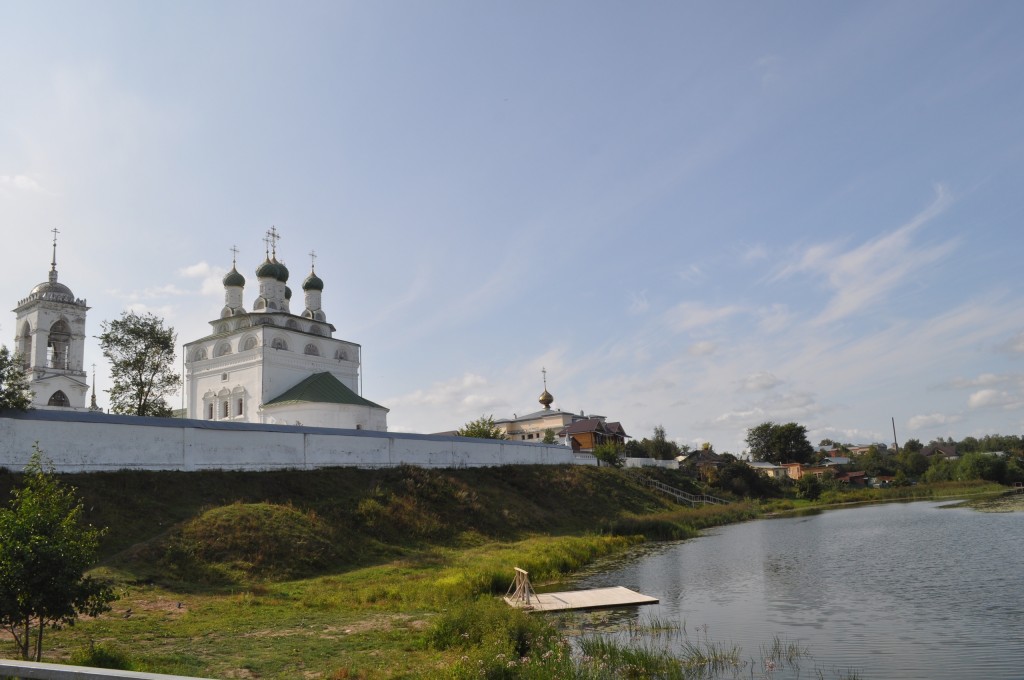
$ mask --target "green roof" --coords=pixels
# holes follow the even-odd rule
[[[328,372],[322,372],[310,376],[275,398],[265,403],[264,407],[307,402],[341,404],[367,406],[379,408],[383,407],[360,396],[346,386],[332,374]]]

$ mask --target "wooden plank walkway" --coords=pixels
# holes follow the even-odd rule
[[[525,600],[506,596],[505,601],[512,606],[526,610],[544,612],[605,608],[640,605],[657,604],[660,600],[620,586],[606,588],[548,593],[531,593],[529,600]]]

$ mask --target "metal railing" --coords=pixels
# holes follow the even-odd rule
[[[644,475],[636,475],[637,479],[643,484],[665,495],[672,497],[678,501],[690,504],[692,508],[703,504],[727,504],[730,502],[720,498],[705,494],[697,495],[686,492],[668,485]]]
[[[154,673],[107,669],[46,663],[0,659],[0,680],[16,679],[25,680],[118,680],[206,680],[208,679]]]

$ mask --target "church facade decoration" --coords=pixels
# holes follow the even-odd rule
[[[48,280],[37,285],[21,300],[13,311],[16,315],[16,331],[15,352],[23,362],[33,395],[31,407],[42,409],[61,409],[86,410],[86,397],[89,389],[84,364],[86,314],[89,309],[85,300],[76,298],[70,288],[59,281],[56,265],[56,250],[58,230],[54,229],[53,254]]]
[[[360,396],[361,345],[333,337],[336,329],[320,305],[324,284],[315,271],[315,254],[309,275],[303,281],[304,309],[298,314],[291,312],[292,294],[287,284],[290,271],[276,256],[277,230],[268,231],[266,258],[256,269],[258,293],[249,312],[244,307],[245,278],[237,269],[237,248],[231,270],[224,278],[225,301],[219,318],[211,321],[211,334],[184,345],[188,418],[204,420],[279,424],[386,431],[387,409]]]

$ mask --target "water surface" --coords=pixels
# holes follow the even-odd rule
[[[701,537],[648,550],[604,572],[583,578],[578,587],[622,585],[659,598],[662,604],[643,608],[641,616],[670,620],[692,632],[704,627],[712,641],[739,644],[749,659],[776,636],[808,647],[819,667],[857,670],[862,678],[947,678],[1024,678],[1024,513],[986,513],[960,508],[944,508],[934,501],[832,510],[809,516],[759,520],[712,530]]]

